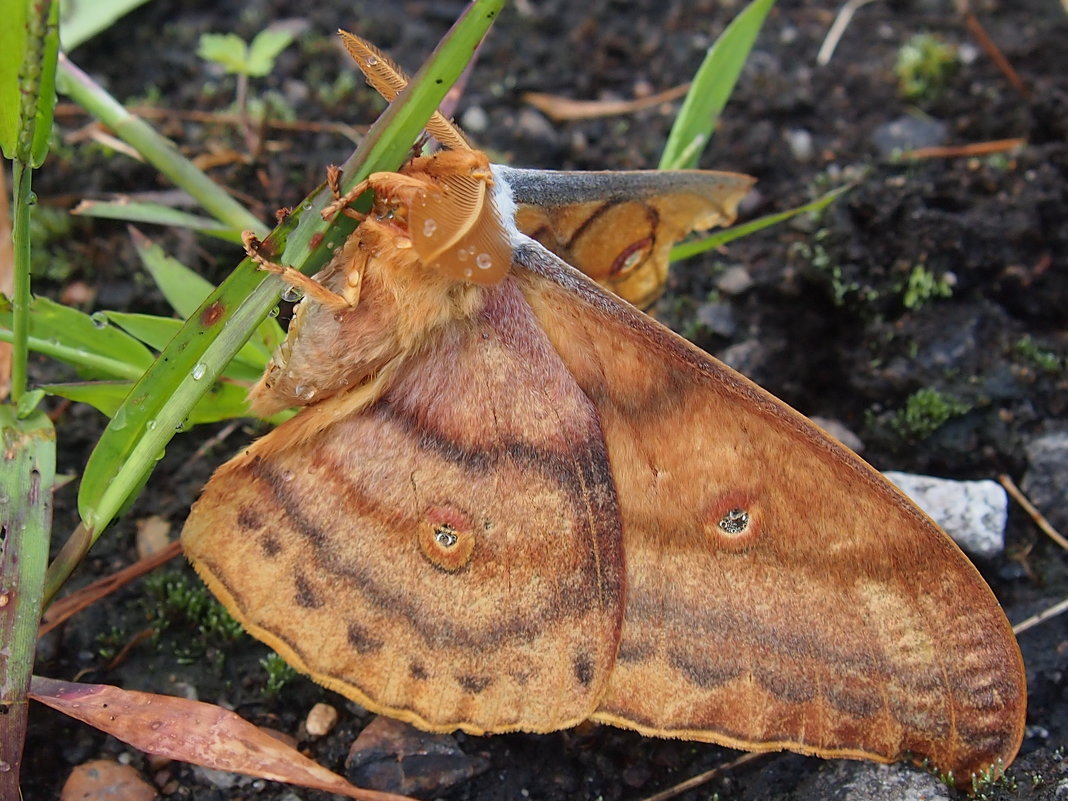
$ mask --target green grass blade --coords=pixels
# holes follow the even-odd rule
[[[26,28],[29,5],[25,0],[0,0],[0,17],[5,21],[0,27],[0,149],[5,157],[14,159],[20,132],[21,88],[20,83],[20,74],[27,49],[27,32]]]
[[[247,386],[221,381],[213,384],[187,415],[186,422],[188,426],[250,416],[247,401]],[[47,393],[92,406],[109,418],[113,418],[134,385],[132,381],[118,382],[75,382],[48,384],[40,386]]]
[[[167,255],[159,245],[132,226],[129,231],[136,251],[146,271],[150,274],[168,302],[181,318],[186,319],[197,310],[215,289],[214,285],[194,271],[177,260]]]
[[[64,2],[61,17],[61,35],[63,47],[68,52],[98,33],[108,28],[123,16],[148,1],[146,0],[93,0],[93,2]]]
[[[111,128],[121,139],[131,145],[150,163],[177,185],[193,196],[203,208],[225,227],[241,230],[252,230],[261,236],[267,233],[267,227],[249,212],[189,160],[182,156],[172,142],[139,118],[131,114],[101,87],[65,57],[59,59],[59,73],[58,88]]]
[[[138,201],[114,202],[89,200],[81,203],[71,212],[75,215],[140,223],[185,228],[240,245],[242,230],[221,226],[217,220],[185,212],[171,207],[158,204]]]
[[[29,333],[33,349],[53,356],[83,369],[90,376],[113,377],[130,377],[142,374],[154,361],[154,354],[135,338],[108,324],[105,317],[88,315],[76,309],[55,302],[43,297],[36,297],[30,305]],[[12,302],[0,297],[0,338],[11,342],[12,316]]]
[[[105,315],[107,319],[129,334],[155,350],[162,352],[182,327],[184,321],[176,319],[144,314],[106,311],[99,313]],[[258,379],[266,366],[266,359],[259,349],[250,341],[241,348],[223,373],[224,377],[251,383]]]
[[[659,164],[660,169],[684,169],[696,167],[699,159],[716,126],[719,117],[730,96],[762,25],[775,0],[753,0],[727,27],[708,51],[674,123]]]
[[[172,307],[184,319],[195,313],[214,290],[215,286],[191,269],[169,256],[153,241],[131,227],[130,232],[138,256]],[[249,340],[245,348],[256,352],[255,364],[263,365],[283,337],[281,329],[273,319],[265,319],[259,326],[259,336]]]
[[[92,454],[80,488],[79,510],[94,539],[146,478],[174,431],[278,299],[281,284],[277,279],[268,280],[246,259],[190,319],[147,374],[141,379],[120,408]],[[475,0],[406,89],[371,128],[360,148],[345,165],[346,185],[352,185],[374,170],[397,169],[424,125],[465,67],[476,46],[500,10],[505,0]],[[318,214],[330,199],[321,186],[267,239],[267,246],[284,256],[284,261],[310,273],[318,269],[354,228],[354,222],[343,214],[327,226]]]
[[[49,547],[55,462],[55,435],[51,422],[42,411],[33,411],[25,419],[19,419],[13,406],[1,406],[0,411],[0,429],[4,458],[0,460],[0,529],[0,574],[3,578],[3,602],[0,606],[0,638],[4,656],[0,660],[0,750],[4,764],[0,776],[0,798],[19,799],[19,779],[27,717],[27,697],[41,612],[44,579]]]
[[[728,243],[784,221],[802,213],[820,211],[852,188],[851,184],[837,188],[815,200],[786,211],[762,217],[724,230],[705,238],[677,245],[672,248],[670,257],[672,261],[684,259],[715,249]]]

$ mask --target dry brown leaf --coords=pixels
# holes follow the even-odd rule
[[[219,770],[237,772],[275,781],[286,782],[340,794],[364,801],[412,801],[409,797],[358,788],[272,737],[234,713],[213,705],[181,698],[120,689],[109,685],[75,683],[33,676],[30,695],[36,700],[115,737],[142,751]]]

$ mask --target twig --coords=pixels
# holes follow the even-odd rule
[[[588,101],[576,100],[540,92],[527,92],[522,97],[523,101],[535,107],[557,122],[624,115],[672,101],[684,96],[691,86],[689,82],[647,97],[621,101]]]
[[[1023,146],[1028,142],[1025,138],[1006,139],[951,146],[935,146],[913,149],[902,154],[903,158],[911,160],[934,158],[977,157],[1010,151]]]
[[[1063,549],[1068,550],[1068,539],[1059,533],[1056,529],[1030,501],[1017,486],[1010,476],[1001,473],[997,478],[1001,484],[1014,499],[1028,514],[1040,529]]]
[[[1068,598],[1028,618],[1013,626],[1013,632],[1018,635],[1046,620],[1063,613],[1068,609]]]
[[[735,768],[761,757],[767,756],[767,753],[747,753],[727,763],[690,778],[672,787],[647,797],[642,801],[665,801],[704,784],[711,780],[718,774]]]
[[[841,38],[857,10],[875,0],[849,0],[840,9],[827,34],[821,46],[817,56],[817,65],[824,66],[829,63]]]
[[[176,540],[161,550],[130,565],[109,576],[104,577],[57,601],[48,608],[38,632],[39,637],[43,635],[91,604],[124,586],[133,580],[175,557],[182,552],[180,541]]]
[[[994,41],[990,37],[978,19],[973,12],[967,9],[964,13],[966,26],[978,42],[980,46],[993,61],[1013,87],[1026,99],[1030,100],[1032,95],[1030,89],[1028,88]]]

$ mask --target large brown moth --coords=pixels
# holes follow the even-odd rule
[[[641,202],[701,183],[700,173],[582,177],[524,172],[491,165],[442,117],[427,128],[451,149],[410,161],[400,172],[371,175],[376,205],[315,281],[261,258],[263,265],[306,290],[285,343],[250,398],[260,413],[298,405],[304,410],[219,469],[193,508],[182,537],[187,554],[211,588],[242,623],[300,670],[365,706],[431,731],[549,732],[590,719],[665,737],[688,738],[756,751],[778,750],[883,761],[924,758],[960,779],[1013,758],[1021,741],[1025,708],[1024,670],[1011,627],[979,573],[941,530],[872,468],[797,412],[604,289],[515,227],[516,208],[548,198],[591,202],[600,194]],[[652,254],[663,243],[654,226]],[[537,224],[552,230],[551,211]]]

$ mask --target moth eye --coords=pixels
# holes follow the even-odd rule
[[[437,544],[446,549],[450,549],[458,543],[459,539],[454,529],[446,523],[435,529],[434,536]]]
[[[733,492],[714,500],[707,508],[703,520],[705,534],[710,538],[712,547],[732,552],[744,552],[757,545],[761,538],[762,523],[759,505],[747,493]]]
[[[422,525],[418,534],[418,542],[422,555],[435,567],[448,573],[457,572],[469,563],[473,555],[475,544],[475,536],[471,526],[464,525],[461,515],[453,513],[431,514],[429,520]]]
[[[613,263],[609,273],[613,277],[622,277],[636,268],[646,260],[652,248],[652,239],[647,237],[633,243],[620,252]]]
[[[733,508],[724,514],[717,525],[726,533],[732,535],[738,535],[744,533],[748,527],[750,522],[750,518],[748,512],[741,508]]]

